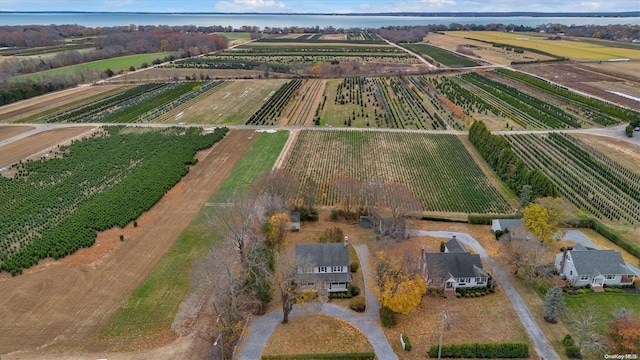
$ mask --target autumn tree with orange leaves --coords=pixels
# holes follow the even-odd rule
[[[609,323],[609,336],[611,340],[611,347],[614,352],[621,354],[638,354],[640,349],[640,317],[634,317],[627,314],[623,314]]]

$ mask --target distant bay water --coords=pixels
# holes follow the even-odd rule
[[[377,28],[387,26],[409,26],[435,24],[448,25],[452,23],[484,25],[494,23],[534,26],[548,23],[570,25],[590,25],[631,24],[640,25],[640,17],[555,17],[521,16],[497,17],[456,17],[416,16],[340,15],[302,15],[240,14],[146,13],[78,13],[68,12],[44,13],[0,12],[0,25],[28,25],[75,24],[89,27],[122,26],[133,24],[140,25],[167,25],[171,26],[182,25],[209,26],[215,25],[228,26],[235,28],[247,25],[261,27],[287,27],[291,26],[310,27],[317,26],[321,28],[332,26],[336,28]]]

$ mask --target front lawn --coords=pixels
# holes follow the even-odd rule
[[[596,326],[599,333],[606,334],[608,330],[607,322],[613,319],[615,314],[624,309],[635,316],[640,316],[640,295],[636,294],[614,293],[586,293],[588,294],[565,296],[567,309],[577,311],[589,308],[594,309],[601,320]]]

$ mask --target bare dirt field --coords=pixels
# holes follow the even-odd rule
[[[324,91],[326,84],[326,80],[311,79],[305,81],[301,89],[295,93],[293,97],[289,101],[287,107],[284,112],[284,118],[280,121],[284,125],[290,125],[309,126],[313,125],[313,121],[316,114],[315,112],[319,105],[323,97]]]
[[[347,34],[323,34],[320,38],[320,40],[346,40],[347,38]]]
[[[30,131],[30,130],[34,129],[33,127],[29,126],[0,126],[0,141],[6,140],[24,132]]]
[[[235,80],[225,82],[217,86],[190,102],[187,108],[180,107],[175,109],[155,120],[153,122],[174,123],[180,122],[204,124],[244,124],[254,112],[258,110],[275,91],[283,84],[285,80]]]
[[[625,141],[613,138],[586,134],[575,134],[573,135],[588,145],[601,152],[613,160],[626,168],[639,174],[640,174],[640,148]]]
[[[0,168],[5,167],[9,165],[57,145],[76,137],[91,131],[95,128],[88,126],[86,127],[78,127],[62,128],[45,131],[5,145],[0,148]]]
[[[635,89],[640,89],[640,76],[629,74],[628,65],[606,64],[601,68],[594,68],[593,65],[586,66],[580,63],[566,62],[561,63],[535,64],[518,65],[514,66],[516,69],[542,77],[552,81],[589,94],[632,108],[638,108],[639,102],[614,94],[608,91],[617,91],[624,92],[620,88]],[[623,70],[618,71],[617,67]]]
[[[250,146],[251,130],[232,130],[222,141],[211,148],[196,154],[199,161],[176,187],[170,190],[153,208],[138,219],[138,227],[128,226],[124,229],[112,229],[99,234],[95,245],[59,261],[48,260],[18,276],[13,278],[5,274],[0,275],[0,307],[3,321],[0,327],[0,353],[11,358],[30,358],[31,352],[35,355],[68,353],[72,351],[96,353],[114,348],[117,344],[97,339],[97,335],[145,278],[227,176],[236,162]],[[117,240],[120,234],[124,234],[126,241]]]
[[[56,107],[63,105],[118,88],[120,86],[82,86],[66,90],[56,92],[21,101],[0,107],[0,123],[6,123],[13,122],[18,120],[44,111]]]
[[[504,65],[510,65],[512,61],[523,61],[550,60],[551,57],[531,52],[525,52],[521,54],[498,47],[494,47],[490,44],[479,41],[454,37],[435,33],[429,33],[425,39],[428,43],[455,52],[458,46],[464,46],[471,51],[481,59],[497,64]]]

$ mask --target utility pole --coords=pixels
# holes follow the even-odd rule
[[[442,318],[440,335],[438,353],[438,360],[442,359],[441,358],[441,352],[443,336],[444,326],[446,315],[445,311],[443,309],[442,314]]]

